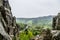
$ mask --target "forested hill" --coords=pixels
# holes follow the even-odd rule
[[[52,20],[53,16],[45,16],[43,17],[32,18],[18,18],[16,19],[17,23],[21,23],[34,25],[41,25],[52,24]]]

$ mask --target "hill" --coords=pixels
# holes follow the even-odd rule
[[[22,23],[32,25],[43,25],[52,26],[52,20],[53,16],[43,16],[43,17],[31,18],[17,18],[16,21],[18,23]]]

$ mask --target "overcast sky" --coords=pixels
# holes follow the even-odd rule
[[[17,17],[19,17],[22,18],[20,17],[27,18],[38,17],[51,15],[57,15],[58,12],[60,12],[60,0],[9,0],[9,2],[11,6],[13,15]]]

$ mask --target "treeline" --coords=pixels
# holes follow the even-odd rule
[[[49,28],[50,30],[51,28],[47,26],[46,28],[45,28],[44,24],[43,26],[37,25],[32,25],[32,26],[25,24],[21,23],[17,23],[20,25],[20,30],[19,39],[22,40],[30,40],[30,39],[35,37],[36,35],[40,35],[43,30],[44,29]],[[28,26],[28,28],[26,30],[25,28]],[[25,29],[25,30],[24,31],[24,29]]]

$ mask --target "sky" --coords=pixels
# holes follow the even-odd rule
[[[53,15],[57,15],[58,13],[59,11],[60,13],[60,0],[9,0],[10,5],[12,10],[11,10],[13,15],[17,17],[18,19],[18,17],[21,18],[21,17],[24,18],[31,18],[44,16]]]

